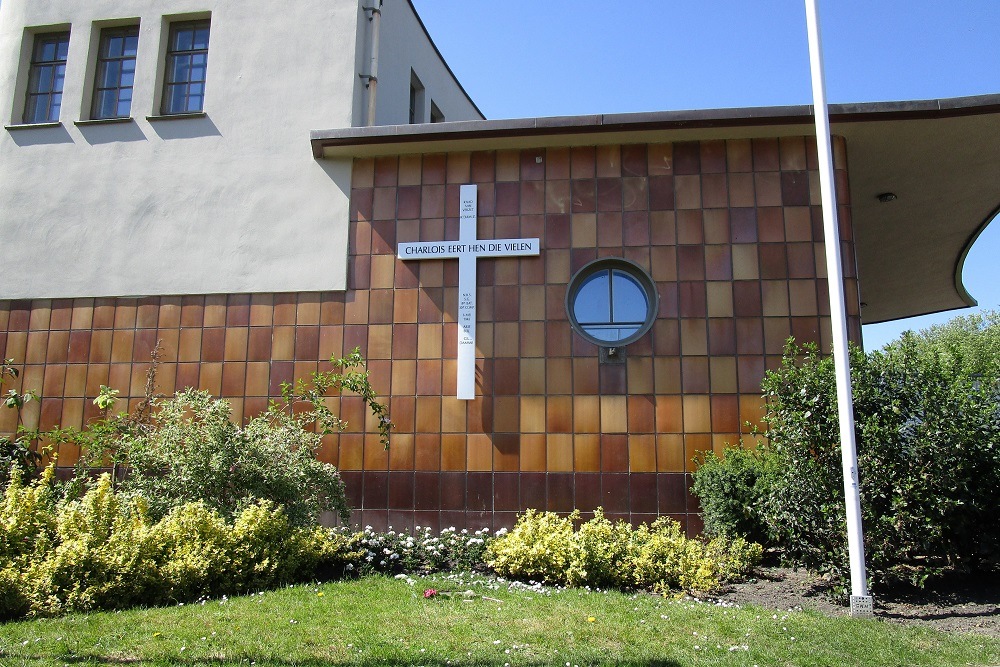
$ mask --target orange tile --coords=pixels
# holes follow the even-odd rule
[[[782,206],[780,176],[779,172],[759,172],[754,172],[755,201],[757,206]]]
[[[817,292],[816,287],[816,281],[812,280],[792,280],[788,282],[790,308],[791,316],[809,316],[818,314]]]
[[[685,458],[692,470],[696,465],[695,460],[701,460],[703,456],[714,452],[713,439],[712,434],[706,433],[704,434],[686,434],[684,437],[685,453]]]
[[[546,437],[546,470],[549,472],[569,472],[573,470],[573,436],[570,434],[548,434]]]
[[[577,396],[572,397],[574,413],[573,420],[573,432],[578,433],[601,433],[601,398],[598,396]]]
[[[470,471],[491,471],[493,468],[493,445],[489,436],[485,434],[471,434],[467,436],[467,469]]]
[[[732,259],[733,265],[732,272],[734,280],[755,280],[759,279],[759,262],[756,244],[735,244],[732,248]]]
[[[250,311],[250,326],[270,326],[272,323],[273,309],[273,295],[269,294],[255,294],[251,296]]]
[[[417,470],[426,470],[435,471],[440,470],[442,465],[441,442],[442,437],[437,434],[416,434],[414,437],[414,468]],[[394,444],[390,444],[390,456],[393,445]]]
[[[663,144],[650,144],[647,150],[648,172],[650,176],[669,175],[673,174],[673,144],[667,143]]]
[[[43,397],[55,397],[62,398],[65,384],[66,368],[66,364],[49,364],[44,367],[44,375],[42,393]]]
[[[442,410],[441,421],[441,428],[442,432],[452,432],[457,433],[466,431],[466,425],[467,407],[464,400],[457,399],[452,396],[446,396],[441,399]]]
[[[600,393],[600,374],[598,360],[592,357],[577,357],[572,359],[572,392],[578,395],[594,395]]]
[[[546,403],[546,430],[550,433],[569,433],[573,431],[573,397],[569,396],[549,396]]]
[[[684,429],[686,433],[711,432],[711,416],[710,401],[708,396],[694,395],[686,395],[682,397],[684,420]]]
[[[737,390],[737,372],[736,357],[711,356],[709,360],[710,365],[711,389],[712,393],[735,393]]]
[[[363,448],[364,470],[384,470],[388,469],[389,459],[389,454],[386,450],[376,434],[366,434],[363,439]]]
[[[339,438],[339,468],[343,470],[360,470],[363,468],[364,456],[364,436],[357,434],[341,434]]]
[[[597,227],[596,214],[590,213],[578,213],[571,216],[571,245],[575,248],[591,248],[597,246]]]
[[[199,383],[198,388],[207,391],[214,396],[219,396],[221,392],[222,368],[222,363],[216,363],[202,363],[200,366]]]
[[[656,448],[657,470],[661,472],[684,472],[686,468],[686,462],[684,444],[684,436],[679,434],[657,434],[656,439]]]
[[[520,156],[518,151],[505,150],[496,152],[496,161],[495,165],[496,173],[496,181],[515,181],[519,180],[520,163]]]
[[[627,357],[627,372],[628,392],[631,394],[650,394],[654,392],[654,366],[652,357]]]
[[[345,323],[350,324],[366,324],[368,320],[369,293],[364,290],[354,290],[348,293],[348,297],[345,306]]]
[[[627,397],[627,417],[628,431],[630,434],[645,433],[651,433],[655,431],[654,422],[654,414],[655,408],[654,397],[650,395],[631,395]]]
[[[161,330],[157,330],[158,341],[160,348],[160,358],[161,362],[173,362],[177,361],[180,329],[173,329]]]
[[[73,308],[71,322],[71,328],[76,330],[92,329],[94,305],[94,300],[89,298],[81,298],[73,300]]]
[[[617,145],[604,145],[596,147],[595,164],[597,177],[617,178],[621,178],[621,147]]]
[[[520,290],[520,320],[545,320],[545,287],[541,285],[525,285]]]
[[[205,297],[204,322],[204,327],[221,327],[226,325],[226,307],[227,295],[209,295]]]
[[[15,362],[24,360],[27,343],[27,332],[19,331],[15,332],[13,331],[7,334],[4,358],[13,358]],[[99,333],[107,334],[106,338],[107,342],[108,358],[110,358],[110,331],[106,332],[95,332],[92,338],[96,338]]]
[[[545,326],[544,322],[532,322],[520,322],[520,355],[522,359],[531,358],[541,358],[545,356]]]
[[[541,358],[520,359],[519,382],[520,380],[520,393],[523,395],[541,395],[545,394],[545,360]]]
[[[493,399],[494,411],[493,415],[494,419],[494,430],[497,432],[509,432],[514,433],[519,432],[520,422],[520,417],[519,413],[520,401],[519,397],[513,396],[500,396]]]
[[[515,357],[519,356],[519,343],[520,335],[518,323],[514,322],[499,322],[494,324],[493,349],[493,356],[498,357]]]
[[[708,351],[707,346],[707,332],[705,320],[700,318],[685,318],[680,321],[680,329],[681,353],[686,356],[691,355],[707,355]]]
[[[111,362],[127,362],[132,360],[133,352],[134,335],[134,330],[114,330],[111,352]]]
[[[549,395],[565,394],[569,394],[573,392],[573,360],[566,358],[550,358],[547,360],[541,360],[545,371],[547,391]]]
[[[625,396],[600,396],[601,429],[602,433],[627,433],[627,405]]]
[[[733,317],[733,300],[732,285],[730,281],[707,282],[707,310],[709,318],[722,317]]]
[[[542,434],[524,434],[520,436],[520,470],[523,472],[541,472],[546,470],[546,459],[547,455],[546,446],[546,437]]]
[[[295,328],[291,326],[279,326],[273,328],[271,348],[271,358],[274,360],[294,360],[295,333]]]
[[[418,292],[414,289],[398,289],[394,291],[393,300],[393,322],[398,323],[413,323],[417,322],[417,314]]]
[[[545,412],[546,400],[544,396],[522,396],[520,399],[520,433],[545,433]]]
[[[248,329],[241,327],[231,327],[226,329],[225,338],[224,361],[241,361],[247,359]]]
[[[96,397],[100,391],[100,385],[109,385],[109,376],[110,366],[106,364],[96,364],[92,363],[87,368],[87,376],[84,395],[88,397]]]
[[[416,399],[415,418],[415,431],[419,433],[437,433],[441,431],[441,404],[442,398],[438,396],[419,396]]]
[[[442,356],[442,327],[438,324],[418,324],[417,347],[417,357],[420,359],[440,359]]]
[[[600,435],[595,433],[591,434],[579,434],[573,435],[573,462],[574,470],[578,472],[596,472],[600,471],[601,460],[600,443]]]
[[[628,440],[629,472],[656,472],[656,446],[654,434],[646,435],[631,435]]]
[[[199,328],[185,328],[180,330],[177,356],[177,360],[181,362],[195,362],[201,360],[201,344],[202,330]],[[98,333],[99,332],[95,332],[95,339]],[[94,361],[93,356],[91,361]]]
[[[227,362],[223,364],[221,396],[228,397],[241,397],[245,395],[246,389],[246,378],[247,364],[238,362]]]
[[[31,364],[41,364],[45,363],[49,333],[46,329],[42,331],[30,331],[27,336],[27,345],[24,357],[24,363]],[[131,355],[131,350],[129,350],[129,359]]]
[[[656,425],[657,432],[664,433],[679,433],[685,430],[683,419],[683,404],[681,396],[656,396],[655,401]],[[702,398],[707,400],[707,396]]]
[[[246,365],[245,396],[268,396],[270,363],[265,362],[251,362]]]
[[[556,249],[546,250],[545,257],[545,270],[546,282],[550,284],[564,284],[568,283],[571,277],[570,264],[570,252],[567,250]]]
[[[416,361],[412,360],[394,360],[392,367],[391,388],[393,395],[411,395],[415,394],[416,386]]]
[[[441,464],[440,469],[446,471],[462,471],[466,470],[467,442],[467,436],[464,434],[445,434],[441,436]]]
[[[396,433],[391,436],[390,446],[388,451],[389,461],[389,469],[394,470],[413,470],[415,461],[414,454],[414,446],[415,440],[413,434]]]
[[[367,359],[388,359],[392,357],[392,326],[388,324],[382,325],[370,325],[368,329],[368,344],[366,353]]]
[[[31,302],[31,306],[28,329],[34,331],[49,329],[51,313],[51,300],[40,299]]]
[[[64,384],[63,395],[67,397],[82,397],[86,395],[87,364],[72,364],[66,367],[65,386]]]
[[[698,209],[702,207],[701,186],[701,177],[696,175],[674,175],[675,199],[675,206],[677,210],[686,209]]]
[[[653,383],[656,388],[656,393],[661,394],[679,394],[681,391],[681,366],[680,359],[676,357],[657,357],[653,362]]]

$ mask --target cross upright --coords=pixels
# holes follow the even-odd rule
[[[455,241],[399,243],[397,250],[398,257],[403,260],[438,259],[459,259],[457,399],[472,401],[475,397],[475,339],[476,317],[477,259],[484,258],[527,256],[536,256],[540,254],[539,238],[484,240],[477,239],[477,185],[460,186],[460,222],[459,239]]]

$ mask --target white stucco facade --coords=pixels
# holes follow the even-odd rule
[[[350,160],[314,160],[308,143],[310,129],[363,125],[367,104],[363,74],[370,61],[370,22],[360,0],[303,0],[278,4],[261,0],[107,0],[69,1],[4,0],[0,6],[0,108],[5,126],[0,140],[0,298],[32,298],[337,290],[345,288]],[[204,114],[164,118],[160,113],[166,43],[172,21],[209,18],[211,22]],[[406,53],[411,52],[430,83],[456,119],[480,117],[429,41],[406,0],[386,0],[382,39],[386,76],[391,82],[397,69],[409,70]],[[140,26],[131,116],[127,121],[90,121],[90,111],[100,29],[117,25]],[[35,33],[70,31],[62,105],[57,123],[23,124],[27,72]],[[400,105],[408,109],[409,93],[387,85],[378,89],[377,119],[397,118]]]

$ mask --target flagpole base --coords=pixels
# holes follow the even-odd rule
[[[869,618],[873,617],[873,596],[858,596],[852,595],[850,598],[850,613],[851,617]]]

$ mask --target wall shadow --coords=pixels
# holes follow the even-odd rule
[[[21,147],[25,147],[37,145],[44,145],[68,143],[73,143],[73,139],[65,127],[61,123],[60,125],[51,127],[30,127],[20,128],[8,131],[15,144]]]
[[[148,119],[154,131],[160,138],[165,140],[194,138],[212,136],[221,136],[221,133],[210,117],[198,115],[189,117],[180,116],[176,117]]]
[[[91,125],[77,125],[78,130],[87,142],[92,145],[120,142],[146,141],[148,139],[134,122],[123,123]]]

